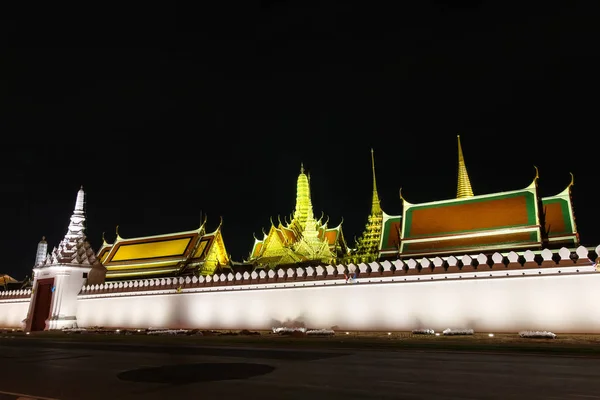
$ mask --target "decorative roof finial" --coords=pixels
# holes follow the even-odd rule
[[[119,236],[119,225],[116,225],[116,235],[118,239]]]
[[[304,171],[303,161],[302,163],[301,161],[301,168],[300,173],[303,174],[304,174],[305,169]]]
[[[474,196],[469,177],[467,172],[460,140],[460,135],[457,135],[458,147],[458,159],[459,157],[458,174],[457,198],[461,198],[472,197]]]
[[[378,196],[376,181],[375,167],[374,158],[374,151],[372,147],[371,149],[372,172],[373,186],[372,203],[372,207],[371,214],[378,214],[382,212],[380,204],[380,200]]]
[[[570,172],[571,177],[571,181],[569,185],[569,187],[574,185],[574,174]]]
[[[534,167],[536,174],[534,179],[539,179],[539,172],[538,167],[534,165]]]

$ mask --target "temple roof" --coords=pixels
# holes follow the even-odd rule
[[[19,281],[7,274],[0,274],[0,286],[4,286],[11,283],[19,283]]]
[[[98,253],[99,258],[108,270],[107,277],[134,275],[174,274],[180,271],[189,263],[195,263],[204,261],[213,245],[222,246],[222,251],[226,255],[221,234],[221,223],[214,232],[205,233],[205,220],[199,228],[187,231],[132,238],[123,238],[117,233],[117,238],[113,244],[105,243]],[[228,260],[222,260],[225,264]]]
[[[397,256],[399,250],[402,225],[402,215],[389,215],[384,212],[382,214],[382,232],[379,247],[379,255],[383,257],[388,256]]]
[[[552,245],[560,244],[561,245],[578,245],[579,241],[573,208],[571,194],[571,188],[574,182],[572,177],[570,184],[561,192],[556,195],[542,198],[542,202],[544,215],[545,228],[548,238],[549,243]]]
[[[541,234],[537,195],[537,174],[535,180],[526,188],[518,190],[417,204],[412,204],[403,199],[403,223],[401,241],[401,254],[437,254],[452,251],[462,251],[481,250],[491,246],[495,248],[529,246],[541,243]]]

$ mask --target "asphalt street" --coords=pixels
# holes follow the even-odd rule
[[[564,399],[587,400],[600,399],[600,358],[523,354],[504,354],[402,350],[384,350],[263,349],[246,347],[156,346],[141,346],[101,343],[71,343],[48,340],[29,341],[17,338],[2,338],[0,342],[0,400],[11,399],[93,400],[98,399],[241,399],[463,399]]]

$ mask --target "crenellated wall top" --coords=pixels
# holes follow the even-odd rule
[[[556,268],[573,269],[583,266],[590,267],[599,260],[600,246],[592,249],[581,246],[576,249],[563,248],[555,250],[546,249],[539,251],[514,252],[472,255],[452,255],[444,257],[409,259],[355,264],[346,264],[300,267],[285,267],[267,270],[259,270],[240,272],[227,272],[210,276],[187,276],[108,282],[103,284],[89,285],[82,288],[81,294],[92,294],[110,292],[144,291],[160,289],[181,291],[186,288],[202,286],[226,286],[253,285],[259,283],[277,283],[328,280],[347,280],[363,277],[373,277],[444,274],[471,272],[529,270]]]
[[[32,291],[31,287],[27,289],[23,289],[4,291],[0,291],[0,300],[17,299],[27,298],[31,297]]]

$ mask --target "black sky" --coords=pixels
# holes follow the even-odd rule
[[[20,278],[30,273],[38,240],[45,234],[52,248],[64,237],[79,187],[83,185],[87,195],[87,235],[97,250],[103,233],[112,242],[117,224],[123,238],[195,229],[203,212],[208,215],[208,230],[216,228],[221,215],[226,247],[236,261],[248,256],[255,234],[269,227],[269,218],[291,214],[295,200],[295,185],[301,161],[311,174],[314,211],[328,215],[331,226],[344,219],[344,232],[350,243],[360,233],[369,211],[371,194],[370,147],[374,148],[380,197],[386,213],[401,214],[400,186],[406,199],[414,203],[455,197],[456,185],[456,134],[461,134],[468,169],[476,195],[527,187],[539,167],[541,195],[555,195],[567,186],[573,171],[575,213],[583,245],[600,245],[596,220],[598,169],[598,8],[591,2],[546,3],[543,8],[517,7],[498,2],[418,2],[413,6],[384,6],[363,2],[245,1],[191,8],[173,3],[133,7],[111,4],[20,10],[2,16],[3,41],[1,130],[4,137],[0,162],[3,171],[0,251],[4,254],[0,272]]]

